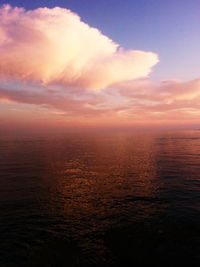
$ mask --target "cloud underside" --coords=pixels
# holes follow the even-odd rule
[[[128,123],[141,122],[151,124],[151,122],[198,121],[200,114],[200,79],[184,82],[174,80],[168,81],[153,82],[147,77],[158,60],[156,53],[123,49],[117,44],[97,30],[82,22],[79,16],[66,9],[56,7],[52,9],[44,8],[28,11],[21,8],[15,8],[5,5],[0,10],[0,106],[0,121],[11,107],[16,107],[11,115],[16,116],[17,110],[24,114],[29,110],[36,112],[38,117],[44,112],[49,114],[49,118],[59,117],[63,120],[67,119],[83,121],[88,120],[95,123],[104,122]]]

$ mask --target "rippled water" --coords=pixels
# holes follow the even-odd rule
[[[36,248],[42,247],[44,243],[54,239],[64,238],[77,241],[81,250],[82,258],[103,258],[109,258],[109,250],[102,239],[102,235],[111,228],[129,226],[136,222],[144,222],[152,219],[166,221],[170,220],[200,222],[200,131],[182,131],[176,132],[148,133],[149,132],[84,133],[67,134],[57,137],[0,137],[0,219],[1,249],[3,266],[16,266],[23,262],[27,255]]]

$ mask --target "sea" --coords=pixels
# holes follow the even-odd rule
[[[200,130],[154,131],[143,130],[115,131],[105,131],[76,131],[59,134],[27,135],[0,135],[0,266],[7,267],[20,266],[151,266],[180,266],[176,263],[189,266],[200,266]]]

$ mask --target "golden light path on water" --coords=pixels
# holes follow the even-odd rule
[[[1,137],[0,141],[1,155],[0,167],[1,173],[0,177],[1,185],[0,193],[1,207],[1,233],[6,241],[3,250],[11,250],[12,252],[7,261],[15,260],[27,254],[29,250],[41,247],[43,243],[56,238],[64,238],[76,240],[82,249],[83,261],[92,257],[98,260],[108,258],[109,251],[102,238],[109,229],[129,227],[137,222],[142,225],[146,222],[154,221],[154,225],[172,220],[179,221],[199,221],[200,151],[200,131],[178,131],[176,132],[125,132],[81,133],[66,134],[61,136],[31,137]]]

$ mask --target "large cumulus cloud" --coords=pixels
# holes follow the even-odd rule
[[[149,52],[130,50],[124,50],[116,43],[104,35],[98,30],[81,21],[79,16],[71,12],[70,10],[57,7],[51,9],[47,8],[40,8],[28,11],[22,8],[14,8],[8,5],[4,5],[0,10],[0,72],[1,78],[8,79],[12,78],[21,81],[30,81],[39,82],[43,84],[50,84],[54,83],[69,86],[97,90],[105,88],[125,80],[130,80],[148,76],[153,66],[158,62],[158,58],[156,54]]]
[[[66,120],[79,123],[112,124],[120,125],[124,123],[128,125],[141,124],[177,124],[182,123],[195,124],[199,123],[200,111],[200,79],[185,82],[176,80],[164,81],[151,81],[147,77],[153,67],[158,61],[157,55],[151,52],[124,50],[117,44],[97,30],[81,21],[79,16],[66,9],[56,7],[52,9],[44,8],[28,11],[22,8],[13,8],[6,4],[0,10],[0,122],[9,123],[8,117],[13,122],[17,120],[17,111],[22,122],[28,122],[31,118],[38,122],[45,113],[44,123],[48,117],[49,123],[55,120],[64,122]],[[37,119],[31,114],[36,114]]]

